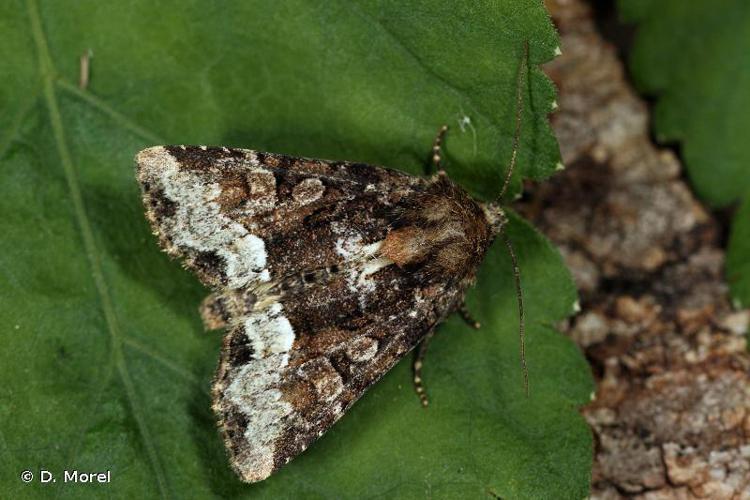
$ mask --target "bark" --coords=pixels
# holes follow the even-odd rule
[[[721,227],[708,211],[696,200],[681,174],[680,162],[670,150],[656,148],[648,135],[649,109],[630,87],[615,48],[599,35],[589,6],[578,0],[559,0],[546,2],[562,36],[562,55],[544,69],[559,87],[559,109],[552,118],[567,169],[539,185],[530,185],[517,208],[558,245],[577,282],[581,296],[581,312],[561,327],[586,353],[598,382],[594,401],[582,410],[595,436],[592,496],[596,498],[688,498],[750,499],[750,362],[746,342],[750,311],[733,311],[723,273],[724,251],[720,244]]]

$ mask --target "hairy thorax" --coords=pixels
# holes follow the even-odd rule
[[[462,189],[441,172],[431,179],[427,189],[418,195],[400,214],[380,247],[380,253],[400,268],[423,266],[431,273],[453,275],[459,277],[476,268],[492,242],[507,220],[500,206],[493,204],[484,204],[476,202]]]

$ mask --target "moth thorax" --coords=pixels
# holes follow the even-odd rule
[[[425,230],[417,226],[407,226],[397,229],[391,230],[386,237],[380,249],[380,253],[400,267],[423,260],[428,253],[430,244],[429,240],[429,236]]]
[[[481,206],[461,191],[451,189],[446,196],[428,196],[421,200],[419,204],[403,214],[402,219],[406,224],[389,231],[380,249],[381,254],[399,267],[424,264],[433,271],[441,271],[461,274],[484,254],[493,236],[490,220]],[[493,223],[502,215],[489,208]]]

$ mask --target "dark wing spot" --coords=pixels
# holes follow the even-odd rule
[[[369,184],[378,184],[383,180],[378,168],[368,164],[360,163],[338,162],[333,162],[329,165],[333,173],[346,176],[346,177],[364,185]]]
[[[246,364],[251,361],[252,357],[254,351],[248,341],[243,327],[239,327],[239,329],[233,332],[228,346],[228,361],[231,366],[240,366]]]
[[[215,164],[216,160],[226,158],[244,158],[244,152],[241,150],[217,147],[207,147],[204,149],[198,146],[165,146],[165,148],[180,164],[184,168],[192,170],[204,170],[209,168]]]
[[[296,176],[290,171],[282,169],[274,169],[272,171],[275,179],[275,183],[277,200],[280,203],[285,202],[292,198],[293,189],[298,182],[297,176]]]
[[[244,433],[248,425],[248,420],[244,413],[233,407],[226,409],[223,420],[224,427],[228,440],[233,444],[235,449],[238,449],[244,441]]]
[[[277,161],[276,167],[282,169],[288,170],[292,167],[295,161],[295,158],[286,155],[278,154],[273,155]]]
[[[225,272],[226,264],[223,258],[214,252],[199,252],[193,259],[193,264],[199,273],[209,277],[210,281],[215,281],[217,276],[222,283],[226,280]]]
[[[165,195],[163,189],[159,189],[152,192],[149,197],[149,201],[150,209],[156,217],[157,219],[168,218],[174,215],[176,211],[176,204]],[[148,186],[144,184],[144,190],[148,191]]]
[[[347,384],[352,377],[353,373],[352,361],[348,358],[344,352],[337,352],[332,354],[329,358],[331,364],[341,378],[344,384]]]

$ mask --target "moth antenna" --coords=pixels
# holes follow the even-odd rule
[[[517,160],[517,156],[519,148],[522,119],[522,84],[523,76],[526,70],[529,54],[529,48],[528,41],[524,41],[524,48],[523,57],[519,66],[517,77],[516,94],[516,104],[515,129],[511,159],[501,191],[497,199],[501,200],[505,194],[509,186],[515,166]]]
[[[517,258],[510,240],[504,228],[501,232],[503,239],[510,254],[517,298],[519,317],[519,330],[520,356],[524,380],[524,388],[527,398],[529,394],[529,383],[528,370],[525,353],[525,318],[520,276],[520,269],[518,265]]]

